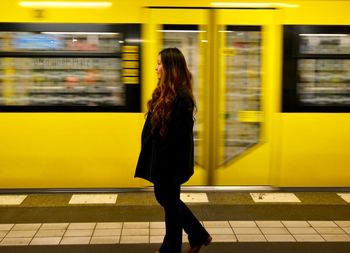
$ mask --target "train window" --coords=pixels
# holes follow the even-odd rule
[[[140,27],[136,25],[62,24],[0,23],[0,103],[1,111],[78,111],[98,111],[136,112],[140,111]]]
[[[284,26],[284,55],[283,78],[283,95],[282,110],[285,112],[350,112],[350,26]]]

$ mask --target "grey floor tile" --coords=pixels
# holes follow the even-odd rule
[[[29,230],[36,230],[40,228],[42,224],[40,223],[33,223],[29,224],[15,224],[13,228],[12,227],[12,231]]]
[[[283,226],[290,227],[295,227],[299,228],[306,227],[310,227],[311,225],[306,221],[283,221],[281,222],[285,225]]]
[[[91,239],[90,244],[115,244],[119,243],[120,240],[120,236],[100,236],[96,237],[94,235]]]
[[[149,229],[150,225],[150,223],[148,222],[124,222],[123,227],[123,229]]]
[[[262,227],[259,229],[263,232],[262,233],[266,235],[267,234],[281,235],[285,235],[290,234],[288,230],[286,228],[282,227]]]
[[[7,231],[11,229],[14,225],[15,224],[0,224],[0,230],[3,231]]]
[[[77,237],[63,237],[60,243],[61,244],[63,245],[68,244],[80,245],[81,244],[89,244],[91,237],[81,237],[75,236]]]
[[[18,246],[23,245],[28,245],[32,239],[31,237],[29,238],[5,238],[1,241],[0,245],[4,246],[13,245],[13,246],[18,245]]]
[[[26,238],[33,237],[36,233],[38,231],[34,230],[28,231],[19,230],[17,231],[11,230],[6,236],[6,238]]]
[[[96,225],[95,221],[90,223],[70,223],[68,227],[68,229],[86,229],[84,230],[90,229],[94,229]]]
[[[284,226],[281,221],[256,221],[256,224],[260,227],[266,227],[264,228],[273,227],[284,227]]]
[[[310,227],[304,227],[300,228],[294,227],[291,227],[287,228],[291,234],[317,234],[317,232],[314,228]]]
[[[136,235],[132,236],[122,236],[120,240],[120,243],[123,244],[132,244],[145,243],[149,243],[150,238],[148,237],[150,236],[140,235],[138,236]]]
[[[345,234],[345,231],[342,229],[338,227],[315,227],[315,229],[318,233],[323,234]]]
[[[99,236],[120,236],[121,234],[121,229],[117,229],[119,228],[115,229],[96,229],[93,234],[94,237]]]
[[[35,235],[35,237],[61,237],[65,234],[66,230],[64,229],[55,230],[51,229],[48,230],[44,229],[40,229]]]
[[[66,231],[64,235],[66,237],[88,237],[92,236],[93,232],[93,230],[91,229],[70,229],[66,230]]]
[[[228,221],[203,221],[204,227],[209,228],[230,228],[230,225]]]
[[[266,241],[266,239],[261,233],[260,235],[256,234],[246,235],[247,234],[243,235],[243,234],[241,235],[236,235],[236,236],[238,240],[238,241],[243,242],[262,242]]]
[[[149,229],[143,229],[145,228],[140,229],[132,228],[127,228],[122,230],[122,235],[125,236],[148,236],[149,234]]]
[[[326,241],[333,242],[349,242],[350,240],[350,236],[347,234],[323,234],[321,235]]]
[[[63,237],[35,237],[30,243],[30,245],[58,245],[60,242],[62,238]]]
[[[316,234],[307,234],[299,235],[295,234],[297,235],[293,235],[295,239],[299,242],[316,242],[325,241],[320,235]]]
[[[236,221],[230,220],[229,222],[231,226],[231,227],[236,228],[253,227],[257,227],[257,223],[256,225],[255,221]]]
[[[279,235],[273,234],[275,235],[271,234],[267,234],[269,235],[265,235],[265,236],[267,240],[267,241],[272,242],[291,242],[296,241],[294,237],[292,235],[288,234],[277,234]]]
[[[233,228],[235,234],[238,235],[253,235],[262,234],[261,230],[258,228]]]
[[[337,227],[337,225],[332,221],[307,221],[314,227]]]
[[[69,223],[46,223],[42,224],[42,225],[40,229],[50,230],[53,229],[51,230],[56,230],[67,229],[69,225]]]
[[[99,222],[98,224],[97,222],[96,229],[121,229],[123,225],[123,222]]]

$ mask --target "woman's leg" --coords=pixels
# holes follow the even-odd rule
[[[188,238],[191,248],[198,246],[200,246],[205,243],[208,239],[209,238],[209,234],[194,215],[193,214],[189,208],[180,199],[180,207],[183,224],[182,224],[185,231],[188,235]]]
[[[182,220],[180,210],[180,185],[175,183],[162,182],[154,184],[154,190],[155,196],[160,205],[164,208],[165,214],[165,219],[166,233],[162,244],[159,251],[161,253],[181,253],[182,243]]]

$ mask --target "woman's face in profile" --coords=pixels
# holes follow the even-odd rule
[[[157,74],[157,78],[160,79],[163,74],[163,68],[162,64],[161,57],[159,54],[158,56],[156,70]]]

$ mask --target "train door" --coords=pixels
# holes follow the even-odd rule
[[[158,52],[164,47],[177,47],[181,49],[186,59],[194,80],[194,90],[198,109],[195,126],[195,174],[187,184],[192,185],[269,185],[271,173],[271,116],[273,105],[271,93],[275,78],[272,74],[272,66],[276,47],[274,43],[275,37],[274,14],[275,10],[269,9],[225,9],[209,8],[205,9],[155,8],[147,8],[144,22],[143,67],[144,87],[142,91],[143,97],[143,106],[150,97],[156,83],[155,66]]]
[[[215,185],[273,185],[273,177],[272,162],[273,156],[272,151],[272,118],[273,112],[277,110],[277,90],[278,68],[276,64],[278,48],[277,37],[278,32],[275,24],[276,10],[270,9],[215,9],[213,14],[214,26],[214,46],[213,51],[218,57],[214,58],[213,73],[216,85],[213,95],[214,110],[212,117],[218,120],[211,126],[212,156],[210,167],[209,183]]]
[[[193,77],[193,87],[197,108],[196,118],[194,127],[195,149],[195,174],[188,183],[191,185],[206,185],[208,176],[207,166],[209,157],[205,148],[209,146],[206,127],[208,120],[207,108],[208,104],[206,85],[208,87],[209,74],[208,67],[205,63],[208,56],[208,10],[198,9],[155,8],[147,8],[143,31],[144,45],[142,61],[143,62],[144,86],[142,90],[143,111],[147,111],[145,107],[146,103],[151,97],[152,92],[157,82],[156,77],[155,69],[158,53],[162,48],[173,47],[179,48],[183,53]]]

